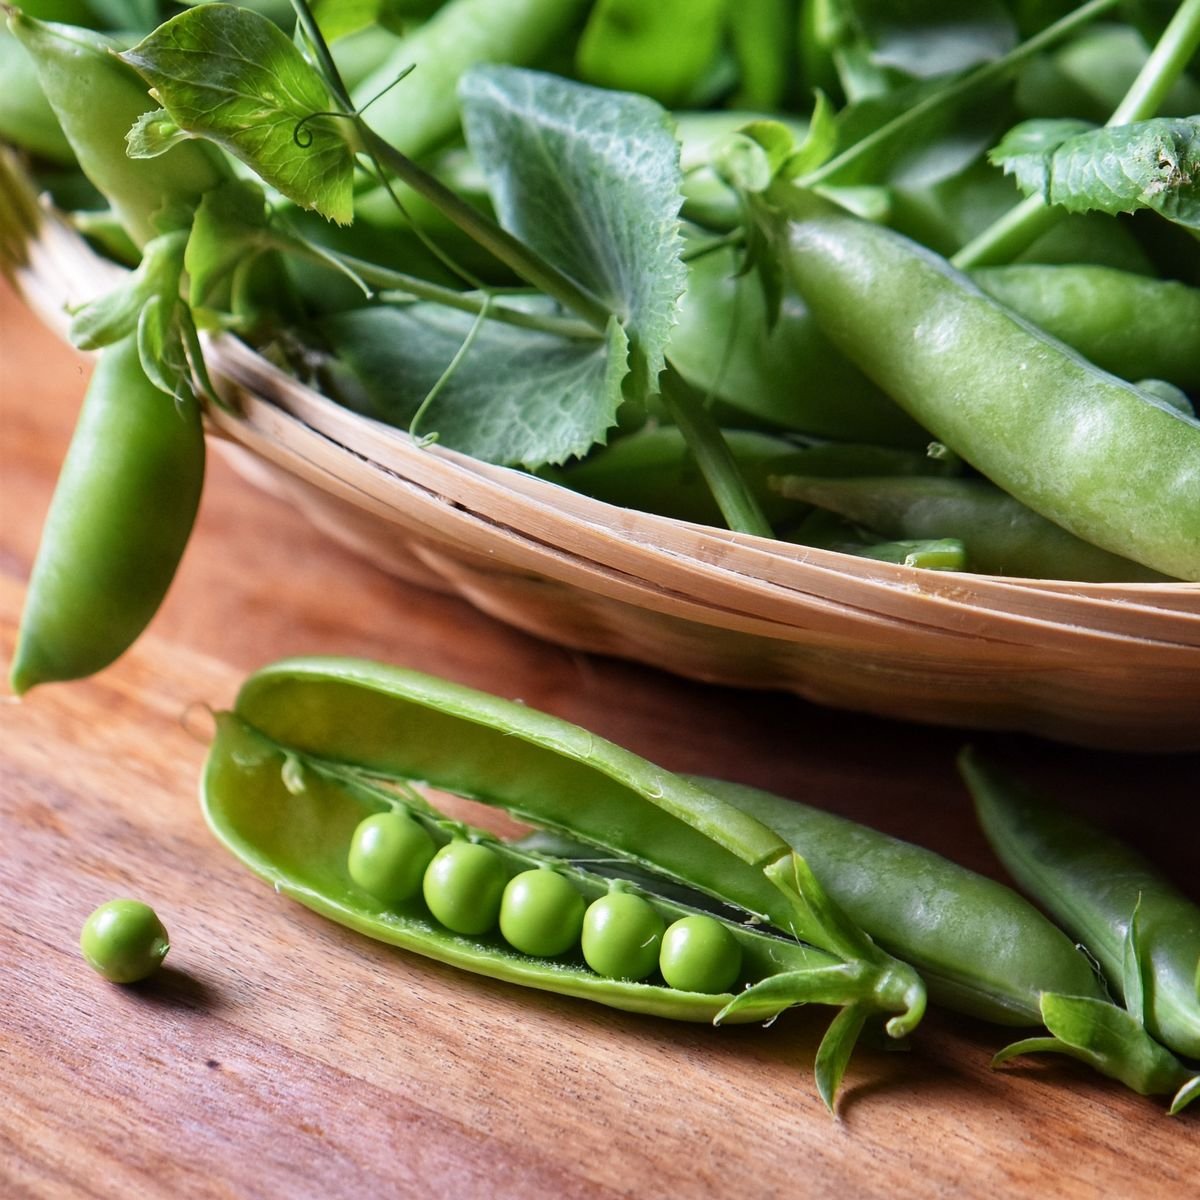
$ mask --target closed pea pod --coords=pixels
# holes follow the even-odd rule
[[[801,845],[848,913],[880,944],[920,968],[933,999],[950,1008],[1003,1025],[1046,1025],[1052,1036],[1028,1039],[1005,1048],[993,1059],[996,1064],[1023,1052],[1052,1050],[1075,1057],[1143,1094],[1173,1093],[1172,1114],[1200,1096],[1200,1078],[1146,1034],[1139,1021],[1109,1001],[1089,959],[1065,934],[1011,889],[952,863],[931,852],[822,811],[748,787],[707,779],[704,786],[773,826],[795,845]]]
[[[783,226],[785,267],[830,339],[929,431],[1016,499],[1084,540],[1172,577],[1200,580],[1200,423],[1104,372],[987,295],[943,259],[906,238],[850,216],[794,188],[775,187],[769,199],[791,217]]]
[[[970,276],[983,290],[1079,352],[1100,367],[1132,382],[1147,377],[1161,378],[1187,390],[1200,387],[1200,340],[1183,332],[1200,328],[1200,290],[1178,281],[1153,278],[1114,268],[1091,264],[1071,265],[1019,264],[971,271]]]
[[[107,666],[133,643],[159,607],[179,563],[197,511],[204,472],[205,451],[199,406],[193,398],[175,400],[158,390],[145,375],[132,336],[102,351],[90,383],[45,525],[24,608],[10,678],[18,694],[39,683],[80,678]]]
[[[776,830],[792,845],[804,847],[805,855],[838,902],[877,942],[919,969],[935,1002],[1006,1026],[1040,1024],[1039,996],[1044,990],[1103,999],[1104,992],[1088,960],[1063,933],[1014,891],[953,863],[924,848],[891,837],[825,811],[746,786],[708,779],[700,781],[705,787]]]
[[[15,11],[9,17],[9,26],[32,58],[43,93],[51,105],[84,173],[109,201],[128,233],[139,246],[156,234],[155,217],[172,203],[193,204],[205,191],[229,177],[229,171],[216,149],[199,141],[188,140],[153,159],[131,159],[126,153],[126,136],[137,119],[156,107],[139,75],[114,55],[117,47],[110,39],[86,29],[39,21]]]
[[[964,545],[967,569],[978,573],[1105,582],[1162,582],[1166,577],[1132,560],[1113,554],[1078,538],[985,480],[976,478],[906,477],[819,478],[784,474],[773,482],[783,496],[812,503],[860,524],[885,537],[899,539],[957,538]]]
[[[974,751],[965,751],[959,765],[972,793],[980,822],[995,851],[1015,879],[1096,956],[1115,991],[1155,1038],[1182,1055],[1200,1060],[1200,998],[1197,988],[1200,965],[1200,908],[1171,886],[1145,859],[1089,823],[1066,812],[1018,781],[1006,770]]]

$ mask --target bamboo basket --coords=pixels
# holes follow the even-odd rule
[[[927,571],[748,536],[610,506],[517,471],[485,464],[444,448],[418,446],[406,433],[352,413],[300,384],[232,337],[219,336],[206,342],[208,368],[236,416],[214,407],[206,414],[211,437],[242,473],[297,505],[321,529],[394,575],[465,598],[484,612],[543,639],[580,650],[632,659],[706,682],[791,692],[821,704],[919,722],[1032,733],[1084,745],[1156,751],[1200,750],[1200,584],[1078,584]],[[66,308],[106,291],[120,273],[35,196],[15,157],[0,157],[0,261],[33,310],[65,336]]]

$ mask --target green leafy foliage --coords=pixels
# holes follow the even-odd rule
[[[618,316],[631,342],[632,393],[639,398],[653,392],[687,276],[678,216],[682,201],[678,148],[667,113],[646,97],[606,92],[536,72],[485,65],[469,71],[460,84],[465,130],[470,148],[487,175],[498,216],[504,226],[596,296]]]
[[[232,6],[212,3],[178,15],[121,56],[145,77],[177,130],[215,142],[251,167],[260,177],[295,202],[343,225],[351,220],[354,159],[348,126],[334,118],[313,116],[329,110],[333,104],[324,82],[283,32],[264,16]],[[156,114],[148,125],[140,123],[134,145],[139,153],[152,156],[165,150],[179,135]]]
[[[71,340],[79,348],[91,351],[116,342],[135,332],[143,308],[154,296],[169,301],[178,297],[187,236],[185,232],[178,231],[158,236],[145,244],[141,263],[112,291],[86,304],[75,313],[70,329]]]
[[[189,302],[196,307],[211,303],[214,289],[232,273],[274,244],[268,227],[264,193],[259,186],[249,180],[234,180],[205,194],[196,212],[186,250],[185,263],[189,280]]]
[[[1126,1010],[1105,1001],[1091,998],[1044,993],[1041,998],[1041,1011],[1046,1028],[1052,1036],[1027,1039],[1006,1047],[994,1057],[993,1066],[1025,1053],[1054,1052],[1078,1059],[1144,1095],[1176,1093],[1172,1111],[1177,1112],[1197,1094],[1197,1076],[1185,1068],[1173,1054],[1151,1038],[1139,1021]]]
[[[321,336],[353,373],[362,389],[360,404],[372,415],[403,427],[409,425],[435,385],[439,393],[422,418],[421,433],[435,433],[440,443],[490,462],[534,468],[586,453],[614,425],[626,366],[626,342],[619,324],[612,322],[605,341],[573,341],[536,331],[485,322],[455,369],[443,381],[443,374],[472,329],[471,315],[430,304],[416,304],[399,308],[372,308],[335,315],[320,323]]]
[[[1127,125],[1094,129],[1076,120],[1034,120],[1017,125],[990,154],[991,160],[1013,175],[1025,193],[1041,195],[1046,202],[1076,212],[1096,210],[1110,214],[1129,213],[1148,208],[1181,225],[1200,229],[1200,117],[1156,118]]]

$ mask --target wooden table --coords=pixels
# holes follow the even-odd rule
[[[171,595],[146,639],[92,681],[47,687],[0,705],[0,1197],[566,1197],[1153,1196],[1193,1194],[1200,1161],[1197,1115],[1166,1119],[1160,1100],[1139,1098],[1065,1060],[987,1066],[1005,1031],[933,1013],[903,1055],[862,1046],[852,1063],[838,1121],[830,1120],[812,1090],[811,1059],[829,1010],[796,1010],[770,1028],[696,1028],[626,1015],[469,976],[351,935],[264,888],[220,848],[204,826],[195,798],[209,706],[227,705],[245,672],[286,653],[335,652],[387,659],[517,698],[582,724],[672,768],[721,775],[811,800],[922,842],[985,872],[1000,874],[975,828],[951,762],[963,732],[917,728],[819,709],[793,698],[716,689],[543,645],[454,601],[397,583],[324,540],[286,506],[253,490],[214,456],[200,521]],[[1,290],[0,307],[0,643],[5,671],[36,541],[88,368]],[[1198,757],[1110,756],[1013,739],[1044,781],[1085,803],[1199,896],[1195,865]],[[153,903],[173,934],[169,967],[152,983],[122,990],[90,973],[75,949],[80,922],[98,902],[129,893]]]

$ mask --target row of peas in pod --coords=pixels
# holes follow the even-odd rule
[[[511,849],[502,852],[485,841],[458,836],[439,846],[429,829],[406,809],[399,808],[365,817],[354,830],[347,858],[348,874],[358,887],[384,905],[408,904],[420,896],[430,915],[445,929],[466,936],[482,936],[498,930],[504,941],[519,953],[546,960],[579,953],[593,972],[607,979],[643,981],[658,971],[669,988],[718,995],[733,988],[742,971],[742,950],[725,923],[703,912],[680,916],[669,923],[653,904],[620,879],[612,882],[607,892],[590,900],[564,873],[545,860],[511,873]]]

